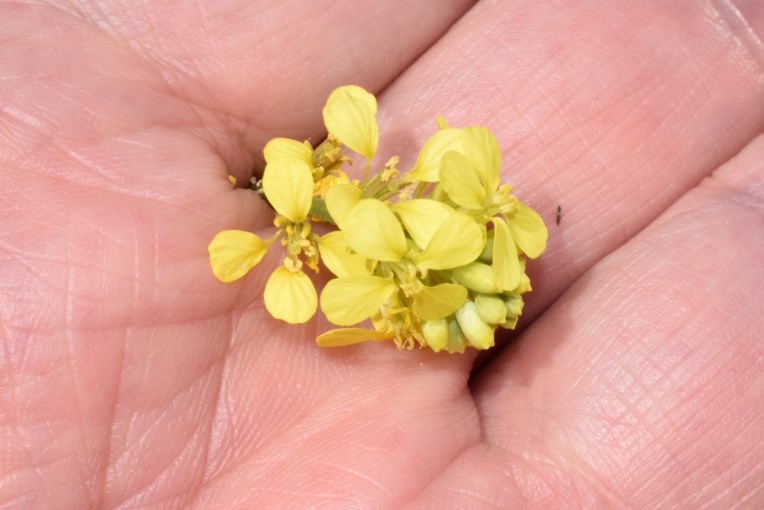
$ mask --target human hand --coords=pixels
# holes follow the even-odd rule
[[[680,3],[479,3],[442,35],[469,5],[464,1],[333,3],[329,8],[295,2],[156,3],[141,7],[88,3],[75,5],[0,4],[0,211],[0,314],[3,438],[0,501],[10,508],[150,507],[249,508],[682,507],[759,507],[764,499],[762,291],[764,240],[762,208],[764,72],[764,12],[752,5]],[[273,214],[252,192],[229,187],[228,173],[245,182],[270,136],[320,137],[320,107],[332,87],[353,82],[378,92],[404,71],[380,96],[380,158],[397,152],[405,169],[441,112],[454,125],[483,124],[495,131],[503,152],[505,180],[515,184],[518,196],[544,215],[550,231],[548,251],[528,266],[534,286],[517,336],[484,357],[396,351],[389,342],[322,350],[313,339],[330,326],[319,319],[298,327],[276,322],[263,310],[261,297],[268,266],[231,285],[218,282],[209,269],[206,246],[221,228],[268,229]],[[261,264],[275,267],[277,253]]]

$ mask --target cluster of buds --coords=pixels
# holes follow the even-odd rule
[[[303,273],[304,265],[318,272],[320,261],[336,277],[327,282],[320,295],[320,308],[329,321],[341,327],[318,335],[319,346],[340,346],[371,340],[393,340],[399,348],[429,347],[436,351],[463,352],[468,345],[481,350],[493,346],[496,327],[514,329],[523,306],[523,294],[531,289],[525,270],[526,259],[538,257],[546,247],[547,229],[538,214],[511,194],[511,186],[500,182],[501,157],[494,135],[485,127],[452,128],[438,117],[438,129],[425,143],[413,168],[401,174],[397,168],[398,156],[393,156],[375,173],[370,170],[377,148],[376,98],[358,86],[344,86],[333,91],[323,111],[329,138],[314,149],[309,143],[277,137],[263,149],[267,165],[262,179],[255,187],[275,209],[277,233],[265,241],[250,232],[226,230],[219,233],[208,247],[214,274],[223,281],[237,280],[259,262],[273,241],[279,238],[286,251],[282,265],[271,274],[264,292],[265,306],[274,317],[296,324],[310,320],[318,306],[318,296],[311,280]],[[344,151],[348,148],[366,159],[363,178],[351,179],[344,169],[351,163]],[[338,229],[320,237],[312,231],[311,221],[334,224]],[[369,319],[373,329],[356,327]]]

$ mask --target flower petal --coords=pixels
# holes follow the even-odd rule
[[[338,184],[326,189],[325,202],[330,215],[338,227],[343,228],[345,218],[361,198],[361,190],[357,186],[350,184]]]
[[[326,285],[321,294],[321,308],[325,315],[332,323],[343,326],[353,325],[367,319],[379,309],[397,288],[393,278],[384,278],[368,275],[356,275],[351,277],[343,277],[331,280]]]
[[[468,159],[477,171],[488,195],[492,194],[498,187],[500,181],[501,157],[497,141],[493,134],[488,128],[481,126],[472,126],[464,129],[464,153]]]
[[[324,122],[328,131],[347,147],[371,160],[377,149],[378,139],[378,128],[376,119],[377,105],[376,98],[363,88],[353,85],[336,88],[329,97],[323,111]]]
[[[450,216],[455,213],[454,209],[442,202],[429,199],[414,199],[410,200],[402,200],[392,206],[392,210],[399,215],[406,228],[407,231],[418,246],[422,249],[427,246],[438,227]]]
[[[356,252],[370,259],[382,261],[399,261],[407,251],[406,240],[403,229],[398,220],[388,206],[376,199],[362,199],[352,209],[341,228],[350,247]]]
[[[542,219],[536,211],[521,202],[517,202],[515,206],[515,213],[509,220],[509,225],[514,241],[527,256],[533,259],[537,257],[545,250],[548,233],[547,229]]]
[[[276,161],[285,159],[300,160],[312,167],[312,151],[307,144],[292,139],[284,138],[274,138],[269,141],[263,149],[264,157],[267,163],[272,163]]]
[[[421,150],[414,168],[406,174],[406,180],[411,181],[415,181],[438,182],[440,173],[440,163],[444,154],[449,151],[463,152],[463,134],[461,129],[453,128],[446,128],[438,131],[426,141]]]
[[[328,331],[318,336],[316,340],[319,345],[323,347],[332,347],[345,346],[360,343],[371,340],[383,340],[392,338],[391,336],[377,331],[363,328],[341,328]]]
[[[264,293],[264,300],[266,308],[272,316],[292,324],[304,323],[314,315],[317,307],[317,293],[310,278],[301,271],[295,272],[281,266],[272,273],[267,282]]]
[[[449,151],[442,157],[440,167],[440,184],[452,200],[459,205],[471,209],[481,209],[487,195],[478,173],[469,160],[463,155],[454,151]]]
[[[413,308],[414,314],[421,319],[426,320],[435,320],[444,318],[452,314],[463,305],[467,298],[468,294],[466,288],[460,285],[451,283],[444,283],[431,287],[424,286],[422,290],[414,295]]]
[[[267,251],[269,244],[261,239],[253,233],[239,230],[225,230],[218,233],[213,239],[208,247],[210,262],[214,275],[223,282],[230,282],[241,278],[254,266],[259,263]]]
[[[350,248],[342,232],[336,231],[327,234],[321,237],[318,242],[318,246],[321,258],[325,266],[336,276],[341,277],[362,274],[371,274],[372,268],[369,259],[355,253],[351,253]]]
[[[485,233],[482,227],[472,218],[462,213],[455,213],[441,224],[433,235],[426,249],[415,257],[416,264],[422,267],[430,269],[447,269],[459,267],[474,261],[480,254],[486,241]]]
[[[514,290],[518,285],[523,272],[518,258],[518,254],[507,223],[501,218],[495,216],[492,220],[494,225],[493,267],[494,269],[494,280],[497,287],[502,290]]]
[[[277,212],[291,221],[297,223],[304,221],[311,207],[313,190],[313,182],[312,173],[308,164],[301,160],[281,159],[268,164],[265,168],[262,185],[267,199]]]

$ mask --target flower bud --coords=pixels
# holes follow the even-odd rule
[[[425,321],[422,325],[422,331],[427,344],[436,352],[446,348],[449,342],[449,334],[448,323],[446,319],[440,319],[438,320]]]
[[[478,313],[476,305],[473,301],[467,300],[455,314],[458,322],[461,329],[471,345],[478,349],[484,350],[494,346],[494,329],[481,319]]]
[[[515,316],[507,320],[503,323],[498,325],[502,328],[505,329],[511,329],[511,330],[515,329],[519,319],[519,317]]]
[[[506,306],[506,318],[516,317],[522,314],[524,304],[522,296],[518,294],[512,294],[506,295],[505,293],[504,298],[504,303]]]
[[[457,321],[453,319],[448,321],[448,331],[449,335],[448,352],[452,353],[456,352],[463,353],[468,343],[468,341],[461,329]]]
[[[498,295],[478,294],[474,300],[479,315],[482,320],[489,324],[499,324],[505,321],[507,313],[507,307],[503,300]]]
[[[527,274],[523,273],[521,277],[520,282],[518,286],[514,291],[515,293],[520,294],[531,291],[532,289],[530,280]]]
[[[494,271],[491,266],[477,262],[473,262],[464,266],[454,269],[452,275],[457,282],[474,291],[487,294],[496,293],[500,291],[496,286],[494,282]]]
[[[479,257],[480,260],[487,263],[491,263],[493,259],[493,254],[494,236],[492,231],[488,233],[486,243],[482,252]]]

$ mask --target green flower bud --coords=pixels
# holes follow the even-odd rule
[[[524,302],[522,296],[518,294],[514,294],[504,295],[504,303],[506,306],[506,318],[516,317],[521,315],[523,310]]]
[[[448,321],[448,331],[449,335],[448,344],[448,352],[452,353],[456,352],[463,353],[468,343],[468,341],[456,320],[452,319]]]
[[[482,320],[489,324],[499,324],[505,321],[507,313],[507,307],[503,300],[498,295],[478,294],[474,300],[477,308],[477,311]]]
[[[477,308],[474,302],[467,300],[455,314],[460,327],[470,344],[475,348],[483,350],[490,348],[494,345],[494,329],[481,319],[478,313]]]
[[[471,263],[453,270],[452,275],[457,282],[466,287],[476,292],[488,294],[497,293],[501,290],[496,287],[494,280],[494,269],[489,265],[477,262]]]
[[[518,286],[514,291],[515,293],[520,294],[528,292],[532,290],[530,280],[527,274],[523,273],[521,277],[520,282]]]
[[[479,257],[479,259],[485,262],[490,264],[493,259],[493,254],[494,236],[492,231],[488,232],[487,239],[486,243],[482,252]]]
[[[503,323],[498,325],[504,329],[515,329],[519,319],[519,317],[515,316],[510,319],[508,319]]]
[[[422,325],[422,330],[427,344],[436,352],[446,348],[449,342],[449,331],[447,319],[440,319],[438,320],[425,321]]]

